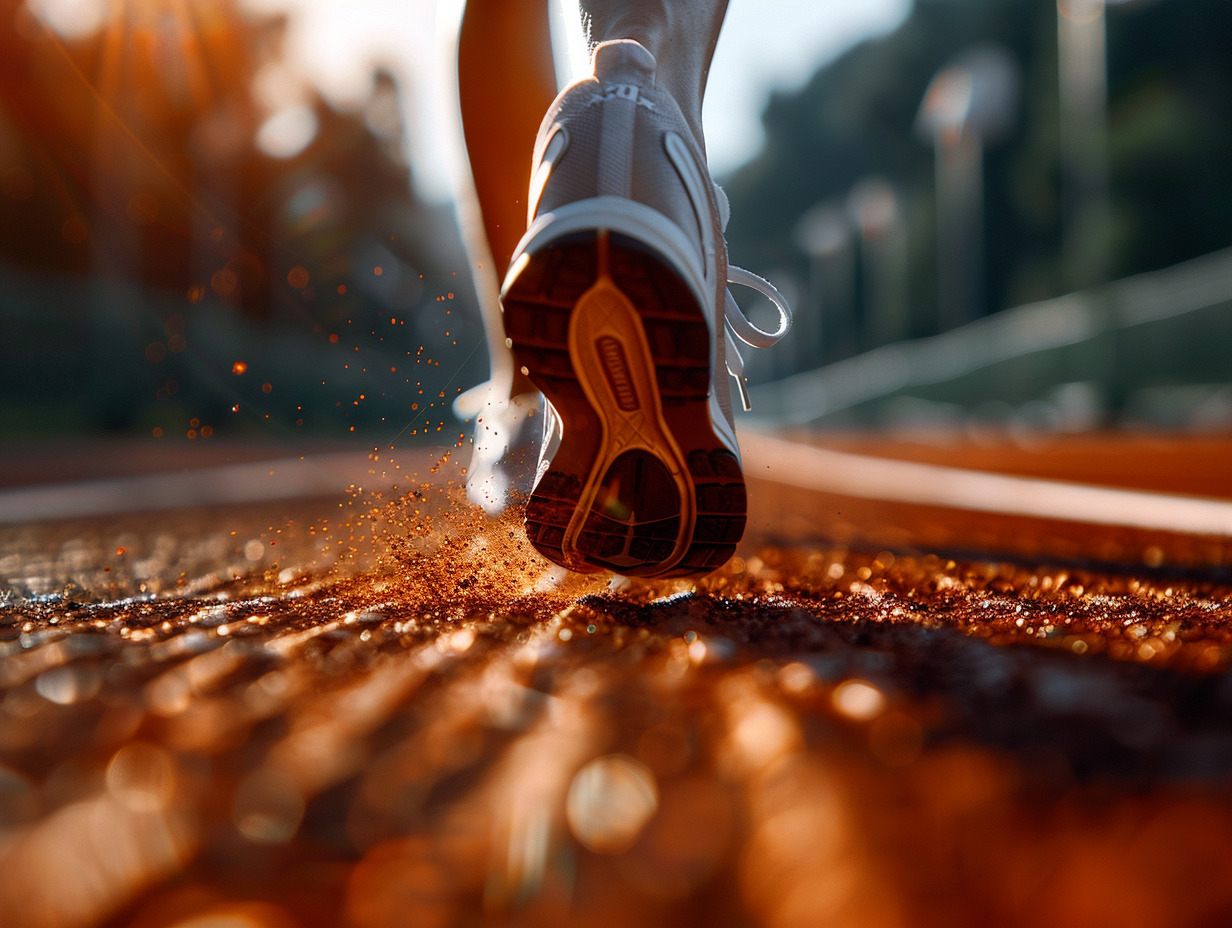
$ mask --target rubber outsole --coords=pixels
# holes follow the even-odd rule
[[[632,576],[696,575],[716,569],[730,558],[745,528],[747,497],[738,459],[718,435],[711,419],[711,331],[691,289],[670,266],[634,239],[600,230],[559,238],[520,259],[504,291],[505,330],[519,364],[556,410],[561,424],[561,441],[527,503],[526,528],[530,541],[545,557],[576,571],[609,570]]]

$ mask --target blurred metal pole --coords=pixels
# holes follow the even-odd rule
[[[951,330],[979,317],[983,309],[983,201],[982,140],[967,126],[938,132],[936,139],[936,199],[938,258],[938,320],[941,331]]]
[[[1111,261],[1111,220],[1108,167],[1106,35],[1105,0],[1057,0],[1058,66],[1060,106],[1060,152],[1062,172],[1062,258],[1067,286],[1076,289],[1104,282],[1109,278]]]
[[[828,201],[810,208],[799,220],[795,233],[796,244],[810,259],[810,275],[808,312],[796,314],[793,341],[796,371],[816,368],[822,360],[831,361],[851,356],[856,352],[855,299],[856,262],[851,229],[843,209],[839,204]]]
[[[938,72],[928,87],[917,118],[917,132],[933,144],[936,154],[936,205],[938,268],[938,323],[942,331],[962,325],[984,314],[984,247],[983,152],[985,143],[1009,134],[1017,107],[1019,77],[1017,66],[1007,51],[997,46],[976,46],[959,55],[951,65]]]
[[[939,72],[928,86],[918,119],[919,131],[932,143],[935,153],[935,207],[937,268],[938,330],[945,331],[963,325],[980,315],[983,284],[982,260],[983,212],[982,144],[978,127],[971,118],[976,90],[973,70],[965,64],[955,64]]]
[[[882,178],[868,177],[856,184],[849,193],[847,207],[850,218],[860,237],[863,292],[862,347],[866,349],[904,339],[910,334],[907,238],[899,198],[891,185]]]

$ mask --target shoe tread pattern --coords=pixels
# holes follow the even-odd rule
[[[694,489],[695,519],[682,556],[673,565],[680,516],[664,515],[663,492],[653,493],[669,466],[647,454],[618,457],[604,477],[604,486],[634,472],[648,497],[659,497],[658,505],[650,506],[652,518],[630,523],[596,506],[588,515],[574,546],[584,562],[577,563],[564,551],[566,532],[582,494],[585,481],[602,454],[600,414],[590,404],[570,356],[568,336],[571,315],[579,299],[595,281],[598,273],[598,233],[589,232],[557,240],[531,254],[507,289],[503,303],[506,331],[517,359],[558,412],[562,425],[562,442],[527,503],[526,530],[533,545],[550,559],[574,569],[611,570],[628,575],[649,576],[697,575],[717,569],[732,555],[744,529],[748,503],[738,458],[718,439],[710,419],[710,329],[686,284],[663,261],[631,239],[613,234],[609,240],[609,275],[637,309],[652,363],[664,420],[680,450]],[[680,510],[675,497],[668,508]]]

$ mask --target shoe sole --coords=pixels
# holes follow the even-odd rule
[[[701,307],[681,277],[653,252],[627,236],[600,230],[561,237],[521,258],[506,288],[503,303],[506,333],[518,362],[556,410],[561,422],[561,441],[527,503],[526,530],[531,543],[546,557],[575,571],[609,570],[631,576],[695,575],[715,570],[731,557],[744,529],[748,509],[739,459],[718,435],[710,415],[712,333]]]

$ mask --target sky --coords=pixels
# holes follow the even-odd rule
[[[287,46],[295,70],[313,83],[333,102],[344,104],[362,99],[367,93],[370,67],[379,62],[390,67],[416,91],[406,100],[412,161],[419,191],[430,198],[445,199],[450,188],[449,141],[438,130],[449,118],[446,89],[449,79],[447,56],[449,24],[456,23],[460,0],[245,0],[246,7],[267,11],[285,10],[292,14]],[[712,172],[720,177],[756,153],[761,141],[760,113],[772,90],[798,88],[821,64],[862,39],[894,28],[908,14],[909,0],[731,0],[711,74],[703,117]],[[573,67],[577,68],[579,43],[574,42]],[[570,0],[553,0],[565,8]]]

